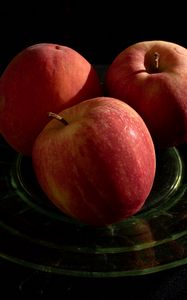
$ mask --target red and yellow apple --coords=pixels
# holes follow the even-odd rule
[[[84,223],[96,226],[102,226],[114,223],[131,216],[139,211],[148,197],[152,187],[155,175],[156,161],[154,145],[150,134],[143,120],[137,112],[131,107],[120,100],[108,97],[96,97],[82,102],[62,111],[57,115],[51,113],[50,115],[55,117],[44,128],[35,141],[33,148],[32,157],[33,167],[37,180],[50,201],[66,214]]]
[[[187,141],[187,49],[177,44],[166,41],[156,40],[151,41],[144,41],[133,44],[119,53],[107,69],[105,76],[105,87],[108,96],[118,98],[124,101],[134,108],[141,116],[144,120],[153,138],[155,145],[162,147],[176,146]]]
[[[16,150],[26,155],[31,155],[34,140],[49,120],[47,113],[50,111],[58,112],[88,98],[101,96],[102,94],[99,78],[94,68],[83,56],[73,49],[69,47],[61,45],[46,43],[40,43],[28,47],[15,56],[4,71],[0,80],[0,131],[8,143]]]

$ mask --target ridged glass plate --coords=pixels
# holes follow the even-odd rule
[[[0,257],[21,265],[35,269],[56,274],[90,277],[114,277],[147,274],[160,271],[187,263],[187,179],[186,175],[187,155],[187,145],[179,148],[170,148],[157,152],[157,170],[153,188],[142,210],[132,217],[113,225],[97,228],[82,224],[75,220],[61,213],[46,197],[41,190],[34,175],[31,159],[16,153],[1,138],[0,146]]]

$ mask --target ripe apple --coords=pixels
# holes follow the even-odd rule
[[[45,127],[39,135],[34,143],[32,155],[33,167],[37,179],[41,187],[51,201],[63,212],[81,222],[97,226],[102,226],[114,223],[130,216],[134,214],[140,210],[151,190],[155,175],[156,161],[154,144],[147,128],[143,120],[135,110],[120,100],[107,97],[98,97],[86,100],[63,111],[56,115],[52,113],[50,115],[55,117]]]
[[[151,134],[156,146],[163,147],[176,146],[187,141],[187,49],[177,44],[166,41],[156,40],[151,41],[145,41],[136,43],[120,52],[109,66],[106,72],[104,81],[106,91],[109,96],[118,98],[124,101],[134,108],[143,118]]]
[[[61,45],[46,43],[41,43],[30,46],[23,50],[14,57],[2,74],[0,81],[0,131],[8,143],[16,150],[26,155],[31,155],[33,142],[38,134],[49,120],[47,115],[48,111],[58,112],[77,103],[86,99],[102,95],[100,81],[95,69],[83,56],[73,49],[69,47]]]

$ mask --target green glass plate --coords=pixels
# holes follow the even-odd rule
[[[18,264],[35,269],[56,274],[90,277],[113,277],[148,274],[179,266],[187,263],[187,175],[186,171],[187,159],[187,146],[157,151],[157,169],[154,184],[150,194],[142,210],[134,216],[123,221],[109,226],[97,228],[83,224],[61,213],[46,197],[41,190],[34,175],[31,159],[16,153],[1,138],[0,146],[0,257]]]

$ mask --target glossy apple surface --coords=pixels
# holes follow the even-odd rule
[[[53,119],[47,124],[36,140],[33,149],[32,157],[34,170],[39,183],[50,200],[62,211],[68,215],[84,223],[99,226],[110,224],[131,216],[140,210],[151,190],[154,179],[156,164],[155,149],[149,132],[143,120],[131,107],[120,100],[106,97],[98,97],[85,101],[63,111],[59,115],[63,118],[62,121]]]
[[[107,91],[107,95],[121,99],[130,105],[142,116],[152,135],[154,142],[160,147],[166,147],[179,145],[187,141],[187,49],[177,44],[165,41],[153,40],[155,41],[145,41],[136,43],[123,50],[113,61],[108,68],[105,78],[105,88]]]
[[[8,143],[16,150],[26,155],[30,155],[32,151],[32,146],[36,137],[48,121],[47,111],[58,112],[79,102],[88,98],[99,96],[102,94],[98,75],[93,67],[83,56],[73,49],[62,45],[41,43],[33,45],[25,49],[15,56],[9,64],[2,75],[0,81],[0,131]]]

